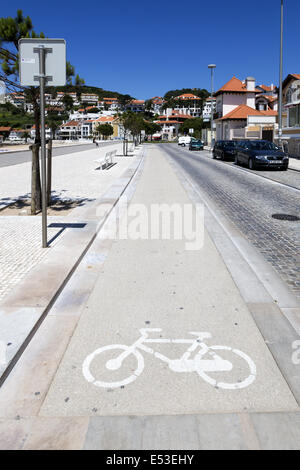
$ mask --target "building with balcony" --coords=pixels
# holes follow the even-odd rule
[[[93,104],[98,105],[98,101],[99,101],[98,95],[91,93],[82,93],[80,99],[82,103],[89,103]]]
[[[216,125],[216,140],[233,140],[249,138],[250,139],[262,139],[273,140],[277,124],[277,111],[272,109],[260,110],[256,109],[257,97],[262,92],[255,85],[255,79],[248,76],[244,82],[235,77],[228,81],[228,82],[215,93],[216,101],[216,112],[214,117],[214,121]]]
[[[81,122],[79,121],[71,120],[61,125],[57,134],[59,138],[59,139],[66,140],[78,140],[81,136]]]
[[[210,97],[206,98],[204,106],[202,112],[202,117],[204,122],[209,122],[211,119],[211,114],[212,108],[213,106],[213,113],[215,113],[216,109],[216,98],[214,97],[208,96]]]
[[[127,111],[131,111],[135,113],[144,112],[145,108],[145,100],[131,100],[127,105],[126,103],[125,110]]]

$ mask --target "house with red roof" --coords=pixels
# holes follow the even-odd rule
[[[283,113],[282,111],[283,123],[282,138],[290,155],[300,156],[300,74],[296,74],[292,73],[287,76],[282,83],[283,97]]]
[[[276,127],[277,116],[278,112],[272,109],[260,110],[256,109],[256,104],[257,96],[262,92],[255,86],[255,79],[251,77],[247,77],[244,82],[236,77],[232,77],[229,81],[220,88],[214,95],[216,98],[216,111],[214,120],[216,127],[216,140],[223,140],[252,139],[264,139],[273,140]]]
[[[161,135],[162,139],[167,140],[175,140],[178,135],[180,125],[188,119],[193,118],[190,115],[182,113],[177,110],[173,110],[170,114],[166,115],[164,114],[158,117],[158,120],[154,121],[156,123],[161,126]]]
[[[59,138],[63,140],[79,140],[77,139],[81,137],[81,122],[76,120],[71,120],[61,125],[58,132]]]
[[[201,117],[202,113],[202,99],[195,95],[191,93],[185,93],[180,95],[173,98],[176,105],[171,108],[164,109],[164,114],[169,114],[173,111],[177,111],[183,114],[187,114],[193,117]]]
[[[136,113],[143,112],[145,109],[145,100],[141,100],[133,99],[125,106],[126,111],[131,111]]]

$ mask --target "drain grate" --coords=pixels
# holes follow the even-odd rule
[[[280,214],[274,214],[273,213],[272,218],[280,220],[293,221],[299,221],[300,219],[300,217],[294,215],[288,214],[284,214],[278,213]]]

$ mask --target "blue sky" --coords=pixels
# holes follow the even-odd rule
[[[175,0],[129,1],[112,1],[90,0],[86,2],[66,2],[54,0],[45,4],[48,8],[41,8],[41,0],[28,0],[11,6],[6,1],[1,7],[1,16],[15,16],[17,7],[23,9],[23,14],[31,16],[35,30],[44,32],[47,37],[61,37],[67,40],[67,58],[75,67],[77,73],[84,78],[87,84],[130,94],[135,97],[141,99],[163,94],[170,89],[189,87],[210,88],[210,75],[206,65],[215,62],[215,87],[219,88],[234,75],[241,79],[250,75],[255,77],[258,83],[278,83],[279,59],[280,0],[253,0],[249,2],[238,0],[216,0],[212,1],[194,0],[187,2]],[[284,0],[285,5],[284,26],[284,77],[289,73],[300,73],[299,40],[300,0]]]

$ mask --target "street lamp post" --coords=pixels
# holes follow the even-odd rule
[[[283,0],[281,0],[281,14],[280,35],[280,56],[279,77],[279,112],[278,119],[279,117],[278,136],[278,143],[280,148],[282,148],[282,79],[283,57]]]
[[[211,69],[211,151],[213,148],[214,141],[213,136],[213,74],[214,68],[217,66],[214,64],[210,64],[209,63],[208,68]]]

